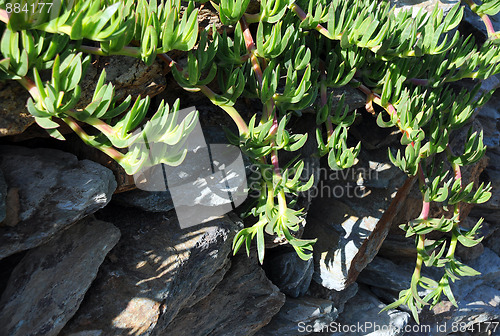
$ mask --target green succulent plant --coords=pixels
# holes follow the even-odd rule
[[[260,262],[265,254],[265,234],[275,235],[288,241],[302,259],[310,259],[315,240],[300,239],[296,235],[305,212],[294,208],[295,196],[313,186],[313,177],[304,182],[301,178],[305,163],[299,157],[281,168],[278,155],[283,151],[296,152],[307,142],[307,134],[292,134],[289,121],[300,117],[303,110],[312,108],[316,115],[317,156],[326,156],[332,170],[351,168],[360,152],[360,144],[348,147],[349,128],[359,112],[351,112],[343,98],[336,104],[331,89],[349,85],[366,94],[366,111],[375,114],[378,126],[399,128],[402,150],[387,149],[390,160],[405,173],[418,178],[422,197],[422,211],[419,217],[401,226],[408,236],[415,236],[417,249],[416,265],[409,290],[401,291],[399,299],[385,309],[407,304],[418,323],[418,309],[437,304],[444,293],[456,306],[450,283],[462,276],[471,276],[478,273],[457,260],[454,253],[458,243],[470,247],[482,241],[477,237],[482,221],[468,231],[461,227],[460,203],[482,203],[490,198],[490,186],[463,185],[460,167],[479,161],[485,151],[482,134],[470,131],[463,152],[455,155],[449,147],[450,133],[467,125],[475,110],[488,100],[492,92],[479,93],[479,84],[473,90],[457,92],[450,84],[463,79],[482,80],[500,72],[499,40],[488,16],[500,12],[500,0],[456,4],[445,16],[438,6],[431,12],[396,11],[387,0],[261,0],[258,12],[247,13],[250,0],[179,1],[74,0],[46,3],[22,0],[12,1],[0,0],[1,39],[0,80],[16,80],[30,92],[27,109],[51,136],[64,139],[58,129],[62,123],[68,124],[84,142],[106,153],[132,174],[147,165],[162,163],[173,165],[181,163],[186,153],[179,145],[195,125],[196,111],[177,124],[179,101],[170,106],[162,103],[152,118],[146,118],[150,102],[149,97],[116,101],[112,84],[106,84],[106,72],[102,72],[90,104],[76,109],[81,93],[80,84],[93,55],[124,55],[140,59],[150,65],[157,57],[167,62],[176,81],[185,90],[202,93],[231,117],[238,128],[238,134],[227,133],[230,140],[239,146],[262,173],[255,188],[259,195],[246,215],[255,218],[254,224],[241,230],[233,240],[234,253],[244,244],[248,254],[255,238]],[[465,4],[480,16],[488,30],[488,39],[479,45],[472,36],[463,36],[457,28],[463,17]],[[147,141],[167,144],[164,155],[152,162],[141,143],[146,132],[152,129],[162,136]],[[259,99],[262,104],[262,113],[245,120],[233,106],[240,97]],[[200,7],[210,5],[216,10],[224,27],[218,31],[214,27],[200,28],[197,19]],[[453,218],[429,218],[430,203],[453,209]],[[445,269],[440,282],[421,276],[423,265]],[[434,231],[448,232],[451,237],[427,245],[425,236]],[[187,61],[184,68],[166,53],[175,50],[185,52]],[[446,156],[453,172],[452,177],[436,156],[441,153]],[[43,81],[39,73],[51,69],[50,80]],[[429,294],[420,298],[418,288],[427,289]],[[98,130],[89,135],[81,124]],[[219,92],[210,88],[215,81]]]

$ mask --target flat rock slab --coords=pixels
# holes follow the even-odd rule
[[[269,322],[273,316],[278,312],[285,302],[285,296],[266,277],[264,272],[259,265],[255,257],[249,258],[245,255],[238,255],[232,261],[232,265],[226,276],[215,288],[212,293],[188,309],[183,309],[166,329],[158,328],[154,334],[158,336],[171,335],[178,335],[203,336],[207,335],[228,336],[241,336],[252,335]]]
[[[415,179],[406,179],[405,175],[396,168],[389,165],[386,161],[386,151],[375,151],[361,155],[359,164],[347,170],[332,172],[318,184],[319,196],[312,203],[307,219],[308,223],[304,234],[304,238],[319,238],[314,247],[314,256],[315,270],[313,278],[317,283],[329,289],[341,291],[354,282],[361,271],[374,258],[388,233],[395,215],[402,207],[403,201],[407,196]]]
[[[113,222],[121,231],[122,237],[101,267],[96,279],[75,316],[66,326],[60,335],[131,335],[151,335],[155,328],[164,328],[188,302],[192,305],[210,293],[214,286],[222,279],[231,249],[232,240],[237,226],[227,215],[213,221],[184,230],[180,229],[174,212],[170,212],[168,216],[162,213],[153,213],[110,205],[99,213],[99,218]],[[196,300],[190,300],[194,293]]]
[[[264,262],[264,266],[267,275],[274,284],[278,286],[282,292],[292,297],[298,297],[304,295],[307,291],[311,282],[314,270],[313,260],[311,259],[305,261],[300,258],[294,250],[292,250],[274,255],[266,256]]]
[[[256,336],[298,336],[313,332],[318,332],[326,328],[337,318],[338,312],[332,301],[305,296],[298,298],[287,298],[284,305],[281,309],[278,314],[274,316],[270,323],[257,332]]]
[[[129,207],[135,207],[145,211],[156,212],[167,212],[175,208],[174,206],[170,192],[168,190],[164,191],[154,191],[136,190],[132,190],[122,193],[118,194],[113,197],[113,201],[121,205]]]
[[[65,229],[77,221],[103,207],[109,202],[116,187],[116,183],[111,171],[94,162],[86,160],[79,161],[76,156],[58,150],[48,149],[31,149],[14,146],[0,146],[0,165],[9,188],[18,188],[20,203],[19,222],[13,227],[0,227],[0,259],[14,253],[35,247],[48,241],[56,234]]]
[[[29,251],[15,268],[0,301],[0,322],[1,328],[0,335],[19,336],[57,335],[77,310],[106,255],[118,241],[120,236],[119,230],[112,224],[96,220],[82,220],[46,244],[37,247]]]

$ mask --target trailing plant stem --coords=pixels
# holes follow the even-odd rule
[[[70,117],[61,118],[85,143],[97,148],[98,149],[115,160],[119,163],[124,159],[124,155],[115,149],[111,147],[107,146],[99,145],[92,141],[92,137],[88,135],[74,119]]]
[[[249,130],[247,124],[235,108],[231,106],[224,104],[220,104],[216,103],[216,94],[209,88],[205,84],[198,87],[200,90],[211,102],[220,107],[231,117],[237,126],[239,131],[240,136],[244,136],[248,134]],[[166,54],[159,54],[158,57],[167,63],[171,67],[175,66],[179,72],[183,72],[183,68],[176,62]]]
[[[255,53],[256,47],[244,15],[240,20],[240,22],[242,29],[246,47],[250,54],[250,57],[252,64],[253,69],[260,87],[262,87],[263,78],[263,74],[257,57]]]
[[[464,2],[468,4],[472,11],[478,15],[480,17],[484,24],[487,31],[488,37],[490,38],[496,34],[495,30],[491,21],[488,15],[484,14],[479,14],[475,11],[477,11],[477,5],[471,0],[463,0]]]
[[[17,80],[30,94],[35,101],[38,101],[40,98],[40,93],[35,83],[29,77],[25,76],[20,79]]]
[[[136,58],[140,58],[141,54],[139,48],[127,46],[124,47],[120,50],[115,52],[111,52],[109,53],[102,50],[102,48],[95,47],[82,45],[77,48],[80,51],[87,53],[101,56],[118,55],[127,56]]]

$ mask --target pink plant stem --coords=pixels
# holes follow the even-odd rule
[[[61,118],[85,143],[90,144],[94,147],[98,148],[100,150],[115,160],[115,161],[119,162],[124,159],[124,155],[115,149],[111,147],[100,145],[91,144],[91,138],[81,127],[73,118],[69,117]]]
[[[10,19],[10,14],[5,10],[4,9],[0,9],[0,21],[4,22],[4,23],[8,24]]]
[[[485,26],[489,37],[491,38],[496,33],[491,21],[488,15],[484,14],[478,14]],[[469,6],[473,12],[477,13],[477,4],[472,0],[464,0]]]
[[[320,87],[321,97],[321,107],[322,107],[326,106],[328,102],[327,91],[327,87],[325,82],[326,78],[325,74],[323,72],[322,77],[322,79]],[[328,111],[328,114],[326,124],[328,134],[327,138],[328,140],[332,136],[334,131],[332,122],[331,120],[330,111]]]
[[[295,3],[290,6],[290,9],[303,21],[307,18],[307,14],[296,4]],[[325,28],[320,24],[319,24],[314,28],[323,35],[329,38],[330,38],[330,34],[326,28]]]
[[[491,21],[488,15],[482,14],[480,17],[485,25],[486,29],[487,29],[488,37],[492,37],[495,33],[495,30]]]
[[[252,36],[247,22],[244,15],[240,20],[246,47],[249,53],[255,75],[256,75],[259,87],[262,89],[263,85],[263,76],[262,69],[260,65],[259,61],[255,53],[256,50],[255,43]],[[269,136],[273,136],[277,133],[278,125],[277,115],[275,112],[275,105],[274,98],[272,97],[265,104],[265,112],[264,117],[269,119],[272,115],[273,123],[269,132]],[[281,175],[279,166],[278,153],[277,149],[273,149],[271,153],[271,160],[274,170],[275,174],[280,177]],[[274,147],[276,144],[275,140],[271,140],[271,145]]]
[[[428,219],[430,210],[430,202],[423,201],[422,204],[422,208],[421,212],[419,216],[420,219],[424,219],[424,220]]]
[[[18,82],[28,91],[35,101],[39,100],[40,98],[40,93],[35,83],[29,77],[25,76],[20,79],[18,79]]]
[[[255,73],[260,87],[262,88],[263,74],[255,52],[256,49],[254,41],[250,31],[246,20],[244,16],[240,19],[240,23],[242,28],[246,47],[250,54],[250,58],[252,63],[253,69]]]

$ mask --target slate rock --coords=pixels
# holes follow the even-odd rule
[[[301,259],[294,250],[288,250],[283,253],[277,253],[266,258],[264,262],[264,267],[269,278],[282,292],[292,297],[298,297],[304,295],[307,291],[311,282],[312,276],[314,271],[314,267],[312,258],[306,261]]]
[[[278,312],[285,302],[285,296],[266,277],[255,256],[249,258],[245,255],[237,255],[232,261],[230,269],[224,278],[209,295],[190,308],[183,309],[166,329],[157,328],[153,334],[157,336],[170,335],[182,335],[199,336],[203,335],[232,336],[241,336],[252,335],[269,322],[273,316]]]
[[[112,224],[96,220],[82,220],[47,243],[30,250],[15,268],[0,301],[0,322],[2,326],[0,335],[16,336],[57,335],[77,310],[107,253],[119,241],[120,231]]]
[[[2,171],[0,169],[0,223],[5,219],[6,215],[6,205],[7,189],[7,185],[4,178]]]
[[[338,316],[338,312],[332,301],[305,296],[300,298],[293,298],[287,297],[285,303],[278,313],[273,318],[271,322],[258,331],[255,336],[295,336],[304,335],[304,331],[311,332],[318,332],[329,326]]]
[[[208,223],[181,230],[173,211],[168,214],[145,212],[136,209],[119,207],[112,204],[98,213],[98,217],[114,223],[122,232],[122,238],[101,267],[97,277],[73,319],[61,332],[61,336],[74,334],[96,332],[100,335],[128,335],[133,332],[139,335],[152,335],[155,328],[165,328],[181,309],[188,304],[193,304],[209,293],[217,283],[209,278],[215,277],[221,281],[231,249],[232,239],[238,226],[226,215]],[[194,293],[197,300],[190,300]]]
[[[168,190],[164,191],[155,191],[135,190],[130,191],[118,194],[113,197],[113,201],[121,205],[131,207],[135,207],[142,210],[146,211],[155,212],[167,212],[174,209],[172,198]]]
[[[343,335],[354,336],[374,335],[381,336],[389,336],[404,335],[404,329],[410,320],[410,314],[394,309],[382,312],[379,311],[386,306],[366,288],[360,288],[356,296],[345,305],[344,312],[340,314],[334,325],[329,330],[332,336],[339,336]]]
[[[372,286],[396,291],[400,291],[409,288],[411,277],[411,271],[412,265],[407,263],[410,267],[408,268],[398,265],[387,259],[376,256],[359,275],[358,280],[361,283]]]
[[[13,146],[0,146],[0,168],[3,172],[7,183],[10,188],[18,188],[20,201],[19,223],[14,227],[0,227],[0,259],[7,256],[20,251],[35,247],[50,240],[55,234],[67,228],[75,222],[105,206],[109,201],[116,187],[116,183],[111,171],[93,162],[86,160],[79,161],[75,156],[58,150],[48,149],[31,149]]]
[[[358,284],[355,282],[344,289],[340,291],[332,290],[326,288],[320,285],[313,280],[308,290],[307,294],[314,297],[327,300],[332,301],[338,312],[340,314],[343,312],[345,304],[352,298],[357,294],[358,288]]]
[[[500,226],[500,146],[490,151],[487,151],[487,155],[490,159],[488,165],[481,176],[482,180],[486,183],[491,183],[492,189],[491,191],[492,195],[490,199],[486,202],[481,204],[475,205],[474,209],[470,213],[476,217],[484,217],[486,221],[496,226]]]
[[[452,8],[456,3],[460,2],[456,0],[445,1],[433,0],[391,0],[391,6],[396,6],[396,12],[403,10],[408,10],[415,14],[421,9],[427,12],[432,12],[437,4],[442,11],[443,9],[443,15],[446,15]]]
[[[319,284],[329,289],[340,291],[344,289],[355,281],[359,273],[375,256],[388,233],[395,215],[400,209],[415,179],[406,179],[405,175],[396,169],[391,169],[392,178],[388,178],[379,184],[372,181],[378,179],[378,173],[375,167],[380,165],[388,159],[385,151],[375,151],[367,154],[360,155],[360,162],[352,168],[344,171],[334,171],[319,183],[320,196],[313,200],[307,219],[310,225],[306,226],[304,238],[319,238],[314,247],[314,256],[315,270],[312,278]]]

